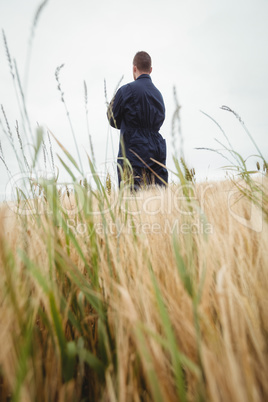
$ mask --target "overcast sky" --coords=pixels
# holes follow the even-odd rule
[[[104,78],[107,84],[108,99],[112,97],[114,89],[123,75],[122,85],[132,80],[132,58],[137,51],[144,50],[151,54],[153,65],[152,80],[162,93],[166,104],[166,120],[160,131],[168,143],[168,154],[167,165],[173,169],[172,156],[171,120],[175,107],[172,91],[175,85],[181,108],[181,123],[184,142],[184,153],[189,167],[195,167],[198,179],[212,179],[219,176],[219,168],[227,162],[214,153],[194,149],[200,147],[220,148],[215,139],[225,141],[220,130],[201,110],[210,115],[219,123],[236,149],[245,157],[257,153],[239,122],[232,114],[220,109],[221,105],[227,105],[240,115],[263,153],[267,158],[268,104],[268,56],[267,52],[268,30],[268,0],[138,0],[134,1],[122,0],[49,0],[41,13],[36,27],[27,79],[26,69],[27,49],[33,20],[41,0],[0,0],[0,24],[6,35],[11,56],[16,59],[32,124],[39,124],[49,128],[64,145],[76,156],[73,139],[55,78],[55,69],[64,63],[64,67],[60,72],[60,80],[86,171],[85,151],[90,152],[86,124],[84,100],[84,79],[87,83],[88,95],[89,123],[99,171],[114,170],[119,134],[107,126],[104,90]],[[0,102],[4,107],[14,136],[16,119],[21,126],[19,110],[6,56],[4,44],[1,39],[0,54]],[[9,148],[7,139],[0,126],[0,139],[7,163],[13,175],[18,172],[14,156]],[[0,193],[3,193],[7,178],[4,165],[0,162],[1,180]],[[0,111],[0,119],[4,123],[2,111]]]

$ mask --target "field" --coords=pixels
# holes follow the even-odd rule
[[[248,198],[254,192],[243,182],[225,182],[171,184],[167,189],[151,188],[132,194],[126,188],[118,191],[105,188],[96,177],[97,188],[89,190],[81,185],[73,192],[61,196],[54,183],[43,184],[44,195],[34,200],[1,207],[0,253],[1,341],[0,363],[1,375],[0,400],[35,401],[260,401],[267,401],[268,391],[266,376],[268,368],[267,341],[268,281],[267,178],[264,176],[256,182],[250,181],[258,190],[258,198]]]
[[[31,124],[16,62],[10,54],[4,30],[3,42],[21,116],[13,129],[1,104],[1,131],[7,140],[9,152],[0,145],[0,163],[13,185],[13,200],[0,204],[0,401],[29,402],[64,402],[89,401],[118,402],[133,401],[176,402],[263,402],[268,400],[268,188],[267,161],[240,117],[228,107],[221,107],[238,119],[254,148],[252,156],[257,159],[256,170],[247,169],[247,160],[233,147],[222,129],[223,141],[217,141],[223,151],[217,151],[228,160],[228,179],[216,182],[196,182],[194,169],[189,170],[184,159],[179,157],[176,145],[180,139],[181,156],[183,143],[180,127],[180,106],[174,93],[176,109],[172,121],[172,148],[175,180],[164,188],[150,186],[133,193],[127,181],[120,189],[115,188],[108,173],[104,179],[98,174],[88,120],[87,86],[84,81],[85,110],[90,149],[86,169],[82,163],[75,133],[60,79],[61,66],[56,69],[55,76],[73,139],[72,153],[48,130],[38,126],[36,131]],[[46,1],[39,6],[34,19],[28,47],[26,66],[30,64],[31,48],[37,23]],[[65,172],[70,179],[67,185],[60,185],[58,179],[60,170]],[[11,171],[9,163],[17,161],[17,172]],[[20,179],[16,181],[18,171]]]

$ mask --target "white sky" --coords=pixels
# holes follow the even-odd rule
[[[268,30],[268,0],[138,0],[134,1],[122,0],[49,0],[42,12],[35,31],[27,91],[27,104],[32,124],[38,123],[48,127],[67,148],[76,156],[73,140],[55,78],[55,70],[58,65],[66,64],[60,73],[60,78],[86,171],[85,150],[89,152],[89,146],[85,118],[83,80],[88,84],[89,123],[99,170],[104,170],[107,155],[109,171],[114,165],[118,144],[118,132],[108,129],[104,92],[104,79],[106,79],[109,100],[120,78],[124,75],[123,85],[132,80],[132,58],[139,49],[151,53],[153,64],[152,80],[163,94],[167,110],[166,119],[161,131],[167,141],[168,149],[167,165],[172,168],[171,121],[175,106],[173,98],[173,88],[175,84],[181,107],[181,121],[184,140],[184,151],[188,165],[195,168],[198,179],[220,177],[219,168],[227,162],[212,152],[195,150],[196,147],[220,148],[214,139],[224,140],[220,131],[214,123],[199,111],[202,110],[213,117],[225,131],[236,150],[246,157],[257,152],[237,119],[231,114],[220,109],[221,105],[228,105],[240,115],[263,153],[267,158],[268,104],[268,56],[267,52]],[[11,55],[16,60],[23,85],[27,46],[34,16],[41,0],[0,0],[0,24],[6,35]],[[21,121],[4,46],[1,39],[0,52],[0,102],[4,107],[14,134],[16,119]],[[7,139],[0,127],[0,139],[7,163],[13,174],[18,173],[14,156],[9,148]],[[4,166],[0,160],[0,193],[4,193],[7,177]],[[107,138],[108,142],[108,154],[106,155]],[[3,116],[0,110],[0,117],[3,122]]]

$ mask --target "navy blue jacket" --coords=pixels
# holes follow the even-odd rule
[[[123,140],[126,156],[134,168],[145,167],[145,164],[130,150],[133,150],[148,166],[153,166],[152,158],[164,164],[166,161],[166,143],[159,131],[165,118],[165,107],[163,98],[160,92],[154,85],[149,74],[142,74],[134,81],[121,87],[117,92],[108,109],[107,116],[112,127],[120,129],[120,141],[118,157],[123,157],[121,142]],[[118,162],[123,165],[119,158]]]

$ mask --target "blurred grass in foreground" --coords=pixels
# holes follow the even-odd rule
[[[243,177],[235,182],[197,183],[186,179],[179,162],[175,160],[180,184],[171,184],[166,189],[148,188],[132,194],[128,188],[114,189],[105,187],[88,158],[94,185],[85,182],[75,183],[75,176],[79,168],[74,159],[62,146],[69,164],[65,167],[74,181],[74,191],[62,197],[55,180],[39,180],[40,196],[25,200],[20,197],[13,214],[9,208],[2,208],[0,238],[1,351],[0,356],[1,384],[1,401],[10,397],[15,401],[141,400],[166,401],[224,401],[229,400],[264,401],[268,394],[266,378],[267,366],[267,265],[267,177],[262,176],[254,180],[249,175],[246,182]]]

